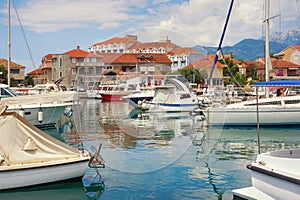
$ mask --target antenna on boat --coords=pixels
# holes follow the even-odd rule
[[[225,34],[226,29],[228,24],[229,19],[232,9],[234,1],[235,0],[232,0],[229,8],[227,16],[223,30],[220,41],[219,42],[218,48],[216,54],[212,68],[212,70],[210,72],[209,79],[208,77],[207,83],[206,90],[208,89],[208,85],[210,85],[210,81],[212,77],[213,72],[216,64],[218,60],[219,55],[221,52],[221,48],[222,44]]]
[[[261,151],[260,150],[260,124],[259,115],[259,111],[258,96],[259,98],[258,94],[258,90],[256,87],[256,108],[257,124],[257,135],[258,133],[257,137],[258,141],[257,140],[258,144],[258,153],[259,155]]]
[[[269,81],[269,73],[270,69],[269,69],[271,65],[270,56],[269,36],[269,31],[270,15],[269,17],[270,9],[270,2],[269,0],[265,0],[265,74],[265,81]],[[266,97],[269,97],[269,88],[266,88]]]

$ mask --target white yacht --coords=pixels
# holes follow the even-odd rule
[[[41,94],[31,95],[18,95],[5,84],[0,84],[1,95],[1,99],[0,104],[8,107],[7,110],[19,113],[23,117],[32,124],[40,128],[47,128],[54,127],[58,122],[61,116],[64,114],[68,117],[72,117],[72,107],[76,104],[78,97],[77,92],[73,91],[61,91]]]

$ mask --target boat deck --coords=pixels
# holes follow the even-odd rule
[[[273,198],[261,191],[256,188],[252,187],[248,187],[244,188],[238,189],[232,191],[233,193],[233,199],[238,200],[238,199],[241,200],[274,200],[274,198]]]

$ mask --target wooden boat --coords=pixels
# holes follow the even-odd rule
[[[0,125],[0,138],[1,136],[0,145],[0,190],[3,190],[30,186],[55,182],[82,177],[85,173],[91,157],[89,153],[83,150],[78,150],[50,136],[26,121],[25,119],[15,112],[5,112],[6,108],[7,107],[1,106]]]

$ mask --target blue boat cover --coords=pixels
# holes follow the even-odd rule
[[[278,80],[274,81],[260,82],[258,82],[252,85],[254,87],[266,87],[281,86],[298,87],[300,87],[300,80]]]

